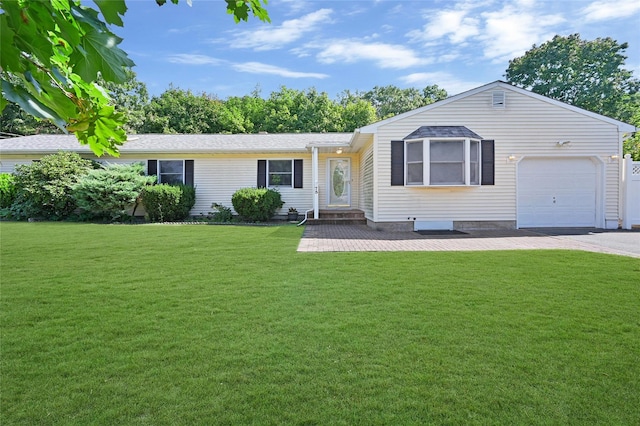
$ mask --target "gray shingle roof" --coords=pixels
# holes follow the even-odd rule
[[[212,134],[169,135],[161,134],[146,134],[130,135],[128,141],[120,147],[120,153],[215,153],[222,152],[227,153],[260,152],[306,152],[309,145],[340,146],[347,146],[352,138],[352,133],[301,133],[299,134],[236,134],[232,135]],[[82,153],[91,153],[89,147],[78,143],[74,135],[34,135],[0,140],[0,153],[9,154],[21,153],[28,154],[50,153],[61,151],[72,151]]]
[[[404,140],[426,138],[460,138],[483,139],[483,138],[474,132],[463,126],[422,126],[404,138]]]

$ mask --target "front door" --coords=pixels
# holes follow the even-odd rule
[[[337,159],[328,159],[328,207],[350,207],[350,185],[351,181],[350,176],[350,159],[346,158],[341,158]]]

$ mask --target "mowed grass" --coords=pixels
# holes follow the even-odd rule
[[[367,424],[640,424],[640,260],[625,257],[569,251],[346,253],[296,253],[302,229],[294,227],[173,226],[163,225],[126,226],[46,223],[0,223],[1,424],[298,424],[302,425]]]

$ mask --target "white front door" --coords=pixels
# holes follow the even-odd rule
[[[351,207],[350,198],[351,181],[350,170],[350,159],[346,158],[339,158],[337,159],[329,159],[328,162],[327,180],[328,198],[328,207]]]

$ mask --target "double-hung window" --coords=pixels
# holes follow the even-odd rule
[[[293,160],[268,160],[267,164],[268,186],[271,187],[283,186],[287,187],[291,187],[293,181],[292,177],[293,173]]]
[[[405,185],[426,186],[463,186],[480,184],[480,140],[464,139],[433,139],[411,140],[405,141],[405,168],[406,172]]]
[[[406,180],[407,185],[422,185],[423,183],[424,164],[423,149],[423,141],[406,142],[406,169],[407,173]]]
[[[159,183],[172,184],[184,184],[184,160],[158,160],[158,179]]]
[[[303,188],[303,159],[271,160],[261,159],[257,161],[257,188],[270,187],[285,188],[289,187],[294,188]]]
[[[165,184],[183,184],[191,186],[194,186],[194,160],[154,160],[147,160],[147,173],[150,175],[156,175],[158,179],[158,183]]]

